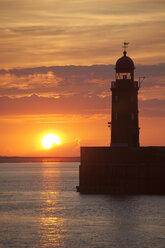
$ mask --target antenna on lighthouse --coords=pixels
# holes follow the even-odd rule
[[[141,88],[141,85],[143,81],[144,81],[146,77],[144,75],[143,77],[139,77],[139,88]]]

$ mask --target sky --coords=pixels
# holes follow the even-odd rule
[[[79,156],[79,145],[105,146],[110,144],[110,130],[106,123],[111,120],[111,99],[110,84],[115,76],[114,66],[118,58],[122,56],[122,41],[129,41],[128,54],[134,61],[136,67],[135,74],[136,79],[145,76],[139,92],[139,103],[140,141],[141,146],[154,145],[165,145],[165,33],[164,29],[165,15],[165,4],[163,0],[152,1],[140,0],[118,0],[114,1],[108,0],[70,0],[66,1],[58,0],[0,0],[0,84],[0,156]],[[49,151],[43,148],[41,142],[42,137],[49,133],[55,133],[61,138],[61,146],[54,145]]]

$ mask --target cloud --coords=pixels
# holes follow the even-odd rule
[[[4,106],[0,110],[0,114],[3,115],[24,115],[29,114],[27,115],[34,114],[88,114],[90,115],[98,113],[108,113],[109,105],[109,100],[108,98],[104,98],[83,96],[79,95],[77,95],[70,97],[50,98],[44,97],[40,97],[36,95],[33,95],[29,97],[25,97],[15,98],[14,99],[7,97],[0,97],[0,106]]]
[[[0,70],[0,94],[1,96],[5,95],[15,97],[23,95],[28,96],[32,94],[36,94],[44,96],[55,96],[53,97],[62,96],[74,95],[78,94],[92,96],[105,95],[105,92],[109,92],[110,83],[114,79],[115,75],[114,65],[94,65],[92,66],[55,66],[47,67],[25,68],[15,68],[7,70]],[[153,90],[153,92],[159,89],[162,90],[165,86],[165,64],[156,65],[146,66],[137,65],[134,76],[138,78],[144,76],[147,78],[143,81],[141,92],[147,96],[147,90]]]
[[[140,100],[139,102],[140,116],[147,117],[165,117],[165,100],[152,99],[150,100],[143,100],[145,101]]]
[[[0,115],[34,115],[38,114],[42,115],[59,114],[70,114],[81,115],[81,114],[90,116],[96,114],[103,114],[107,115],[110,114],[110,96],[103,97],[105,98],[95,96],[97,97],[92,96],[92,97],[78,95],[67,98],[63,97],[56,99],[55,98],[39,97],[37,95],[33,95],[29,97],[14,98],[14,99],[7,97],[0,97]],[[163,117],[164,115],[165,104],[165,100],[153,99],[151,100],[139,100],[140,116],[148,116],[152,117],[154,116],[159,117]]]
[[[112,63],[119,51],[124,38],[131,42],[130,52],[134,54],[137,59],[138,63],[152,63],[153,58],[157,64],[164,61],[164,1],[146,1],[128,0],[123,2],[122,0],[112,1],[104,0],[100,2],[95,0],[74,1],[74,0],[62,2],[64,1],[42,0],[27,1],[23,0],[0,0],[1,9],[0,14],[1,28],[0,49],[1,57],[0,62],[1,66],[13,67],[14,66],[28,66],[77,64],[76,65],[107,63],[106,64]]]
[[[165,76],[165,63],[162,63],[158,65],[142,65],[144,66],[140,65],[137,65],[136,68],[135,74],[141,75],[145,75],[147,77],[156,77]]]
[[[27,114],[84,114],[91,115],[95,113],[99,114],[109,114],[110,112],[111,94],[109,89],[111,81],[114,80],[115,75],[114,65],[95,65],[91,66],[57,66],[47,67],[25,68],[15,68],[7,70],[0,70],[0,114],[5,115],[20,114],[18,115]],[[137,66],[136,73],[137,76],[147,76],[143,83],[139,93],[139,101],[141,115],[163,116],[164,114],[163,107],[164,109],[165,91],[165,64],[159,64],[161,65],[145,66]]]
[[[0,95],[6,95],[15,97],[23,95],[27,95],[28,96],[32,94],[37,94],[41,96],[49,95],[50,96],[57,97],[80,94],[85,95],[97,95],[102,93],[102,91],[105,91],[106,87],[109,88],[110,83],[109,79],[113,77],[114,71],[112,66],[92,66],[91,67],[85,66],[75,66],[53,67],[27,68],[22,69],[0,70]]]
[[[144,13],[153,11],[154,12],[162,10],[164,7],[164,0],[159,0],[155,2],[154,0],[150,1],[142,0],[126,0],[123,2],[122,0],[118,0],[114,2],[112,1],[102,0],[102,2],[97,1],[93,0],[71,0],[67,2],[63,3],[63,1],[59,1],[49,0],[50,1],[42,0],[28,0],[28,2],[24,0],[1,0],[1,6],[4,11],[6,9],[11,10],[23,10],[23,14],[30,12],[28,11],[33,11],[41,13],[49,13],[50,16],[56,13],[60,13],[76,14],[76,13],[81,14],[81,13],[85,14],[107,14],[120,13],[124,15],[128,15],[130,13]]]

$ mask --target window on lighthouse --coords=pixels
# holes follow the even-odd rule
[[[118,96],[116,94],[115,99],[115,101],[118,102]]]
[[[118,119],[118,115],[116,111],[114,117],[116,121]]]
[[[134,113],[135,112],[132,112],[131,115],[131,119],[134,120],[134,116],[135,118]]]
[[[116,73],[116,79],[120,80],[127,79],[131,79],[131,73]]]
[[[132,95],[130,99],[131,101],[132,103],[134,101],[134,97]]]

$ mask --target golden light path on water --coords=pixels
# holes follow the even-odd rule
[[[42,202],[40,214],[40,229],[39,227],[40,243],[41,247],[63,247],[64,245],[64,233],[66,232],[65,227],[66,217],[65,219],[64,214],[59,213],[59,209],[63,208],[62,207],[61,204],[59,200],[59,192],[55,190],[58,186],[58,182],[60,179],[60,168],[59,171],[56,167],[56,171],[54,175],[54,171],[53,167],[51,168],[50,164],[43,163],[42,170],[42,185],[41,200]]]

